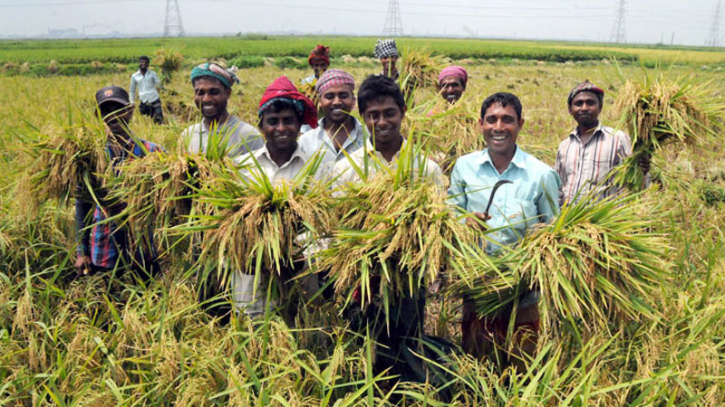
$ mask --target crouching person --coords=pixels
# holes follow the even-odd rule
[[[266,142],[261,148],[238,157],[235,161],[240,165],[240,174],[249,182],[254,182],[264,175],[273,185],[293,180],[297,174],[307,166],[311,157],[302,150],[297,141],[303,122],[313,128],[317,127],[317,111],[314,105],[309,99],[299,92],[288,78],[283,76],[278,78],[266,89],[259,106],[259,128]],[[252,318],[259,318],[278,305],[266,297],[267,289],[269,285],[269,276],[266,272],[255,281],[255,275],[235,272],[232,277],[232,299],[237,312],[242,312]],[[280,278],[288,283],[300,283],[304,292],[313,294],[318,290],[317,276],[313,274],[293,281],[288,281],[304,267],[304,260],[290,264],[290,270]],[[289,323],[294,320],[295,310],[280,310]]]

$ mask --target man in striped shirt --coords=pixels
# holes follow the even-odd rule
[[[75,267],[78,274],[82,276],[104,271],[129,269],[139,272],[140,276],[157,274],[159,267],[157,261],[151,232],[145,242],[139,242],[138,249],[132,252],[127,231],[106,219],[123,211],[124,203],[111,204],[105,201],[106,192],[100,189],[93,191],[95,195],[90,194],[85,185],[77,185],[75,209],[76,214],[77,256]],[[98,109],[107,127],[107,152],[110,164],[114,167],[124,161],[142,157],[149,153],[160,151],[162,148],[153,143],[133,137],[130,132],[128,126],[133,115],[133,106],[130,102],[128,93],[122,88],[115,86],[101,88],[96,94]]]
[[[626,133],[601,124],[599,117],[602,110],[604,90],[586,81],[576,86],[570,93],[567,101],[570,115],[576,120],[577,126],[559,146],[555,165],[555,169],[561,180],[559,195],[560,204],[575,203],[592,191],[603,198],[617,194],[618,190],[612,183],[612,169],[622,163],[632,152],[630,138]],[[649,161],[639,163],[647,170],[649,166]]]

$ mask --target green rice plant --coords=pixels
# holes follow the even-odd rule
[[[687,144],[695,144],[710,138],[715,138],[723,128],[723,115],[725,104],[721,99],[713,95],[711,83],[695,83],[691,77],[683,77],[673,81],[667,79],[659,73],[654,79],[647,74],[642,82],[636,82],[627,80],[619,92],[612,108],[615,114],[619,114],[622,125],[628,129],[632,140],[632,155],[628,157],[615,175],[614,181],[635,191],[643,188],[646,175],[639,163],[641,158],[649,158],[667,145],[680,143]]]
[[[392,169],[382,163],[372,164],[380,168],[374,175],[366,178],[364,169],[354,165],[353,169],[361,175],[362,182],[348,185],[340,192],[345,197],[340,200],[338,209],[341,219],[329,248],[322,253],[320,262],[323,269],[329,268],[338,292],[348,293],[347,302],[352,298],[353,289],[360,288],[362,307],[374,301],[381,301],[386,313],[393,298],[404,296],[417,297],[420,289],[435,281],[441,272],[448,269],[456,256],[462,257],[462,248],[472,243],[472,235],[469,229],[460,222],[448,206],[445,191],[430,178],[431,174],[425,174],[425,166],[419,164],[423,156],[420,145],[410,139],[400,152],[396,168]],[[371,160],[377,159],[371,155]]]
[[[632,321],[643,322],[659,321],[662,316],[655,306],[663,288],[672,283],[671,265],[667,260],[668,245],[666,236],[651,230],[652,224],[666,212],[655,201],[640,194],[599,201],[594,195],[586,196],[576,204],[563,206],[557,218],[526,236],[514,256],[516,260],[509,266],[528,289],[541,290],[540,306],[544,333],[560,334],[566,320],[577,334],[581,325],[586,333],[598,330],[608,331],[610,322],[617,329]]]

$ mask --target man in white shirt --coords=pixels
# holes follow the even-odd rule
[[[349,74],[341,70],[331,69],[322,74],[316,86],[321,111],[325,116],[319,120],[317,128],[306,132],[299,138],[299,143],[303,151],[310,156],[320,150],[322,158],[321,166],[327,167],[331,170],[335,163],[344,159],[362,147],[365,143],[363,126],[351,113],[355,107],[356,101],[354,93],[355,85],[354,78]]]
[[[221,155],[225,154],[232,158],[255,150],[263,146],[263,140],[255,127],[242,121],[237,117],[229,114],[227,107],[233,84],[239,80],[233,73],[214,63],[205,63],[193,68],[191,75],[191,81],[194,88],[194,102],[201,112],[203,117],[202,121],[191,126],[182,133],[182,140],[187,147],[187,152],[194,153]]]
[[[139,108],[140,114],[152,117],[155,123],[159,124],[163,123],[163,119],[162,106],[159,94],[156,87],[161,84],[156,72],[148,70],[150,59],[146,56],[139,57],[139,70],[131,76],[130,87],[130,103],[134,104],[136,93],[138,89],[138,97],[140,101]]]
[[[317,113],[314,104],[297,90],[288,78],[281,76],[268,87],[260,103],[259,116],[259,125],[266,143],[260,148],[236,158],[235,162],[240,166],[240,174],[250,182],[262,175],[266,176],[273,185],[291,181],[308,163],[310,156],[303,152],[297,141],[302,123],[317,126]],[[232,276],[232,296],[236,308],[252,318],[257,318],[265,314],[265,303],[269,308],[275,305],[273,301],[265,301],[266,286],[270,283],[268,275],[262,275],[258,287],[254,285],[255,276],[238,272]],[[306,293],[312,294],[316,292],[319,286],[316,274],[299,279]]]

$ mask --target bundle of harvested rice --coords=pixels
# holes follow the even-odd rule
[[[33,196],[39,203],[49,198],[65,201],[75,194],[77,185],[85,185],[91,193],[98,186],[96,180],[98,175],[104,174],[108,168],[107,139],[104,127],[100,124],[93,124],[82,121],[78,123],[70,123],[66,125],[50,125],[42,130],[35,130],[37,141],[29,145],[29,152],[35,159],[29,170],[29,177],[33,190]]]
[[[218,281],[223,285],[229,282],[229,268],[258,276],[263,272],[276,277],[290,267],[303,248],[298,236],[307,231],[311,237],[317,236],[330,229],[333,217],[333,200],[327,188],[313,181],[321,160],[312,160],[291,181],[273,184],[261,170],[251,172],[252,176],[248,178],[229,172],[223,173],[227,180],[218,181],[213,188],[205,188],[200,193],[200,198],[204,203],[215,208],[209,215],[199,215],[191,230],[205,229],[204,248],[201,256],[202,260],[213,266],[206,270],[216,270]]]
[[[423,139],[430,151],[431,158],[435,160],[446,174],[450,174],[457,158],[471,152],[484,149],[486,145],[482,135],[480,134],[478,122],[478,109],[475,101],[464,94],[456,104],[450,104],[442,98],[436,98],[432,103],[428,103],[417,106],[407,114],[409,125],[413,126],[423,132]]]
[[[613,111],[621,116],[621,123],[628,128],[632,139],[633,154],[627,158],[615,176],[615,182],[636,191],[643,187],[645,174],[639,163],[641,157],[650,157],[665,145],[675,143],[684,143],[693,144],[706,138],[718,135],[723,126],[723,115],[725,104],[713,96],[711,83],[695,84],[688,78],[682,78],[675,81],[669,81],[660,75],[653,80],[648,77],[642,82],[627,81],[618,94],[613,106]]]
[[[529,288],[541,290],[540,306],[543,333],[555,333],[561,330],[561,321],[566,319],[578,334],[578,325],[583,325],[586,332],[595,327],[606,330],[610,322],[620,327],[631,321],[657,320],[659,316],[653,305],[658,299],[661,287],[672,281],[666,256],[668,248],[665,236],[651,231],[652,223],[665,212],[649,198],[636,194],[616,199],[597,200],[594,195],[589,195],[576,204],[563,207],[559,215],[553,222],[542,227],[525,237],[510,263],[514,276]]]
[[[341,220],[328,249],[321,253],[320,267],[329,268],[338,292],[348,292],[347,302],[353,297],[353,289],[359,288],[361,306],[365,306],[373,301],[373,296],[382,301],[382,306],[387,313],[389,301],[402,296],[415,297],[419,295],[419,289],[435,281],[440,272],[449,267],[456,257],[463,258],[461,250],[472,241],[471,231],[459,221],[448,205],[445,190],[434,183],[429,174],[423,174],[424,166],[418,166],[420,149],[410,140],[400,153],[396,169],[391,169],[384,164],[377,165],[381,169],[362,183],[347,185],[343,192],[345,197],[339,201],[338,211],[341,215]]]
[[[402,51],[402,62],[400,70],[401,72],[401,89],[406,89],[418,87],[429,88],[438,86],[437,78],[439,73],[444,66],[444,62],[440,56],[434,56],[430,53],[423,50],[413,49],[405,47]]]

